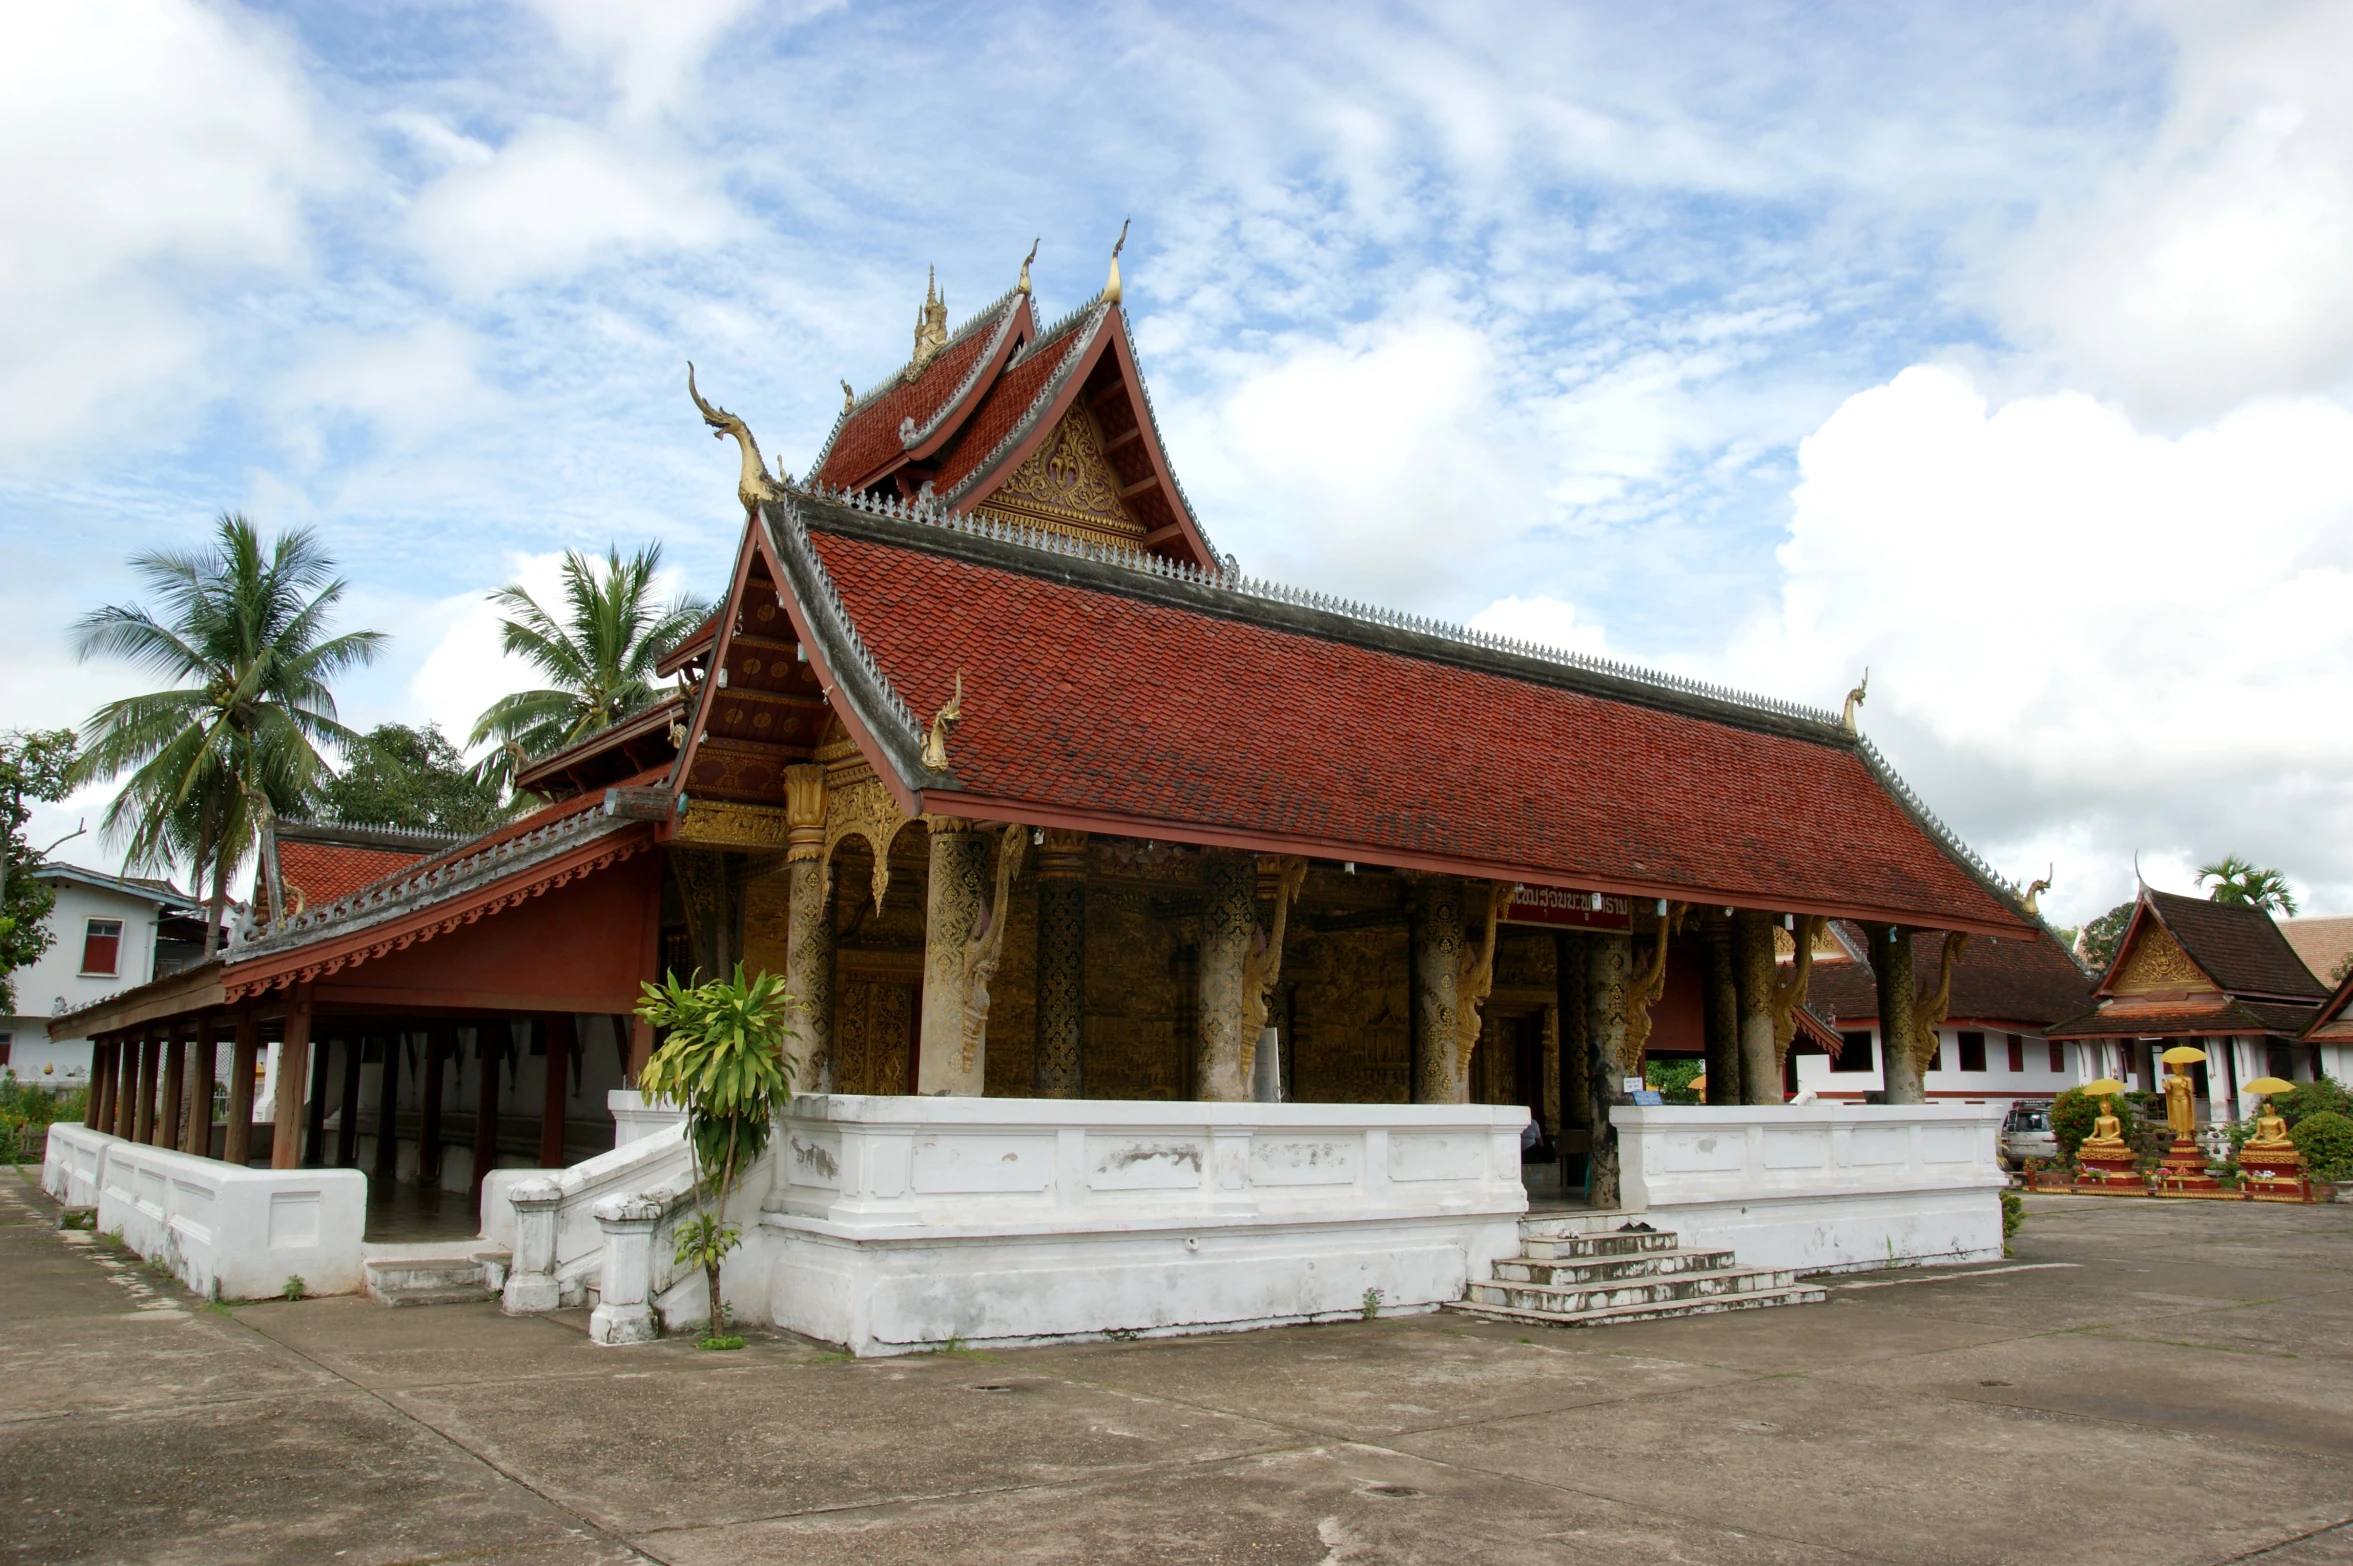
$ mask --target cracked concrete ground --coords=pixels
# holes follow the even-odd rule
[[[1902,1561],[2353,1564],[2353,1210],[2039,1197],[2010,1263],[1849,1279],[1822,1305],[1562,1334],[1432,1316],[1208,1338],[856,1363],[784,1336],[718,1355],[671,1343],[615,1351],[588,1344],[579,1317],[506,1319],[492,1306],[389,1310],[352,1298],[208,1308],[90,1236],[56,1231],[53,1206],[27,1180],[0,1178],[0,1560],[31,1562],[479,1562],[486,1566],[772,1562],[1441,1563]]]

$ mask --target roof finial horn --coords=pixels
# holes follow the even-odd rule
[[[1016,287],[1018,293],[1028,295],[1032,293],[1031,268],[1038,251],[1040,239],[1034,238],[1032,247],[1022,263]]]
[[[1846,696],[1840,719],[1841,727],[1849,734],[1859,734],[1858,710],[1866,699],[1868,680],[1868,667],[1866,667],[1859,682]]]
[[[1130,219],[1123,219],[1122,230],[1111,256],[1108,280],[1104,292],[1105,301],[1118,304],[1122,298],[1122,284],[1118,260],[1128,234]]]

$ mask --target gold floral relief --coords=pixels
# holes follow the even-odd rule
[[[2130,951],[2126,955],[2109,989],[2118,993],[2140,993],[2171,990],[2211,990],[2217,987],[2170,934],[2152,920],[2145,919]]]
[[[1121,499],[1122,482],[1104,454],[1092,418],[1083,408],[1072,408],[1062,419],[1051,438],[1022,463],[985,503],[984,509],[1007,519],[1092,540],[1128,544],[1141,537],[1145,530]]]

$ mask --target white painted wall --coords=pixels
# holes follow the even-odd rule
[[[2001,1255],[1999,1132],[2005,1111],[1993,1106],[1949,1103],[1918,1106],[1819,1105],[1617,1107],[1610,1114],[1620,1138],[1623,1207],[1679,1234],[1691,1246],[1732,1249],[1742,1264],[1814,1271],[1978,1260]]]
[[[58,894],[47,923],[54,940],[41,959],[12,975],[17,1011],[0,1029],[10,1034],[9,1067],[24,1081],[38,1080],[64,1087],[87,1085],[92,1049],[87,1039],[50,1041],[47,1029],[50,1017],[153,979],[158,903],[136,892],[93,887],[72,879],[43,877]],[[123,926],[115,974],[92,974],[81,971],[86,928],[90,919],[119,920]]]
[[[2049,1042],[2039,1034],[2021,1033],[2024,1071],[2008,1070],[2008,1029],[1970,1027],[1965,1031],[1982,1032],[1986,1040],[1986,1070],[1960,1070],[1960,1025],[1940,1028],[1941,1067],[1924,1073],[1923,1086],[1932,1099],[1953,1097],[2003,1108],[2020,1099],[2045,1100],[2094,1076],[2081,1073],[2082,1052],[2077,1044],[2062,1042],[2062,1068],[2054,1072],[2049,1065]],[[1799,1091],[1811,1090],[1821,1097],[1859,1100],[1863,1094],[1884,1089],[1884,1056],[1876,1027],[1847,1026],[1837,1030],[1844,1033],[1869,1032],[1873,1042],[1872,1069],[1862,1072],[1834,1071],[1827,1056],[1806,1053],[1796,1056]]]

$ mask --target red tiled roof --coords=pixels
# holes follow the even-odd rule
[[[885,677],[918,712],[935,711],[963,672],[963,718],[950,743],[954,788],[997,802],[1232,834],[1269,835],[1376,862],[1442,861],[1563,884],[1688,890],[1703,899],[2021,933],[2028,928],[1883,788],[1860,753],[1833,726],[1700,715],[1663,696],[1657,705],[1600,694],[1565,669],[1556,684],[1418,651],[1416,640],[1317,634],[1276,623],[1237,594],[1232,614],[1188,607],[1164,594],[1094,584],[1074,565],[1041,555],[1040,574],[885,540],[883,531],[825,531],[825,508],[809,507],[810,539]],[[953,791],[927,791],[927,809],[952,808]]]
[[[425,851],[296,840],[282,840],[278,846],[279,873],[285,889],[289,912],[326,905],[428,857]]]
[[[2298,1035],[2316,1015],[2315,1006],[2244,1001],[2208,993],[2202,997],[2178,1001],[2132,999],[2107,1001],[2097,1010],[2050,1029],[2050,1038],[2156,1038],[2173,1036]]]
[[[999,375],[983,397],[952,444],[943,451],[935,486],[942,495],[950,492],[987,461],[1002,440],[1029,416],[1057,367],[1065,345],[1058,344],[1042,352],[1034,352]]]
[[[828,485],[852,485],[898,457],[903,450],[900,433],[903,420],[912,418],[919,428],[937,414],[959,388],[974,362],[994,342],[994,329],[1007,311],[1017,308],[1021,296],[1014,294],[966,324],[911,383],[895,381],[847,416],[827,450],[815,478]]]
[[[2031,939],[1974,940],[1956,960],[1948,1017],[1955,1021],[2012,1023],[2038,1030],[2083,1014],[2091,1003],[2092,984],[2053,937],[2043,934]],[[1877,988],[1870,965],[1863,961],[1817,961],[1809,982],[1808,1007],[1842,1024],[1869,1025],[1877,1016]],[[1914,942],[1914,968],[1917,984],[1933,984],[1941,957],[1941,942],[1921,938]]]

